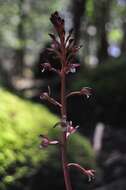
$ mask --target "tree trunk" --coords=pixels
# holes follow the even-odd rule
[[[22,76],[23,72],[24,62],[25,51],[26,43],[26,39],[24,25],[26,21],[27,15],[24,9],[24,6],[25,0],[20,0],[19,2],[20,16],[19,14],[20,18],[20,21],[17,27],[17,34],[19,42],[19,46],[20,46],[19,48],[15,50],[16,58],[16,65],[15,69],[16,67],[15,72],[16,74]]]
[[[110,6],[111,1],[110,0],[106,0],[102,1],[104,0],[99,1],[95,0],[94,3],[94,13],[95,23],[97,30],[98,45],[97,56],[100,64],[104,63],[108,58],[108,43],[107,38],[106,25],[109,20]]]
[[[73,21],[74,34],[75,40],[76,38],[76,43],[78,43],[80,36],[81,21],[81,20],[85,13],[86,4],[86,0],[72,0],[72,7]]]
[[[126,22],[124,18],[123,24],[122,28],[123,26],[123,38],[121,46],[121,54],[124,55],[125,55],[126,51]]]

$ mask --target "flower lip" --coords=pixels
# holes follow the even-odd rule
[[[40,137],[42,140],[40,144],[40,148],[46,148],[50,145],[55,145],[59,143],[59,141],[55,140],[49,140],[49,138],[41,134]]]
[[[92,94],[93,92],[92,88],[88,87],[83,87],[80,92],[81,95],[86,95],[88,99]]]
[[[44,148],[48,147],[49,143],[49,141],[48,137],[44,136],[45,135],[40,135],[40,138],[42,138],[41,145],[40,143],[40,148]]]
[[[68,122],[66,130],[66,138],[67,138],[72,134],[76,132],[79,127],[78,125],[74,127],[72,121],[71,121],[69,122]]]
[[[40,99],[44,100],[47,99],[48,95],[49,96],[48,92],[44,92],[40,95]]]
[[[76,72],[76,68],[80,67],[80,64],[74,63],[69,63],[66,67],[65,69],[66,73],[67,74],[71,72],[71,73],[75,73]]]
[[[45,70],[49,70],[49,72],[52,68],[50,63],[43,63],[42,65],[41,63],[42,71],[43,73]]]

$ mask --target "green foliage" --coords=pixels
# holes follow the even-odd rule
[[[22,178],[26,178],[34,174],[34,172],[38,170],[41,166],[48,162],[52,165],[55,170],[58,170],[59,163],[59,159],[56,155],[58,154],[58,147],[52,147],[47,150],[40,150],[39,145],[40,141],[38,137],[39,134],[49,134],[50,138],[56,138],[59,132],[51,128],[58,120],[58,118],[50,113],[47,109],[42,106],[35,104],[25,100],[23,100],[16,96],[11,94],[1,88],[0,93],[0,102],[1,100],[0,107],[0,177],[1,175],[0,189],[4,190],[11,185],[15,185],[16,184],[21,185],[20,182]],[[94,158],[89,142],[81,137],[78,134],[70,138],[70,148],[69,150],[70,154],[70,158],[72,161],[76,160],[76,161],[88,166],[92,163]],[[74,149],[77,148],[77,150]]]
[[[121,42],[123,38],[123,33],[121,29],[120,31],[120,27],[119,29],[113,29],[113,30],[109,32],[108,37],[109,42],[114,43],[120,43]]]
[[[19,49],[24,47],[22,47],[23,45],[21,44],[25,44],[28,49],[36,51],[35,50],[36,48],[40,48],[48,39],[48,34],[47,30],[49,29],[49,15],[53,12],[58,9],[60,9],[60,6],[63,7],[63,4],[66,3],[66,0],[63,0],[62,3],[57,0],[55,0],[52,2],[48,1],[50,0],[45,0],[41,1],[41,0],[32,1],[18,0],[12,0],[8,1],[1,1],[0,4],[0,25],[2,26],[0,29],[0,34],[1,44],[0,46],[6,48],[10,48]],[[18,35],[19,31],[23,33],[24,37],[25,38],[21,40]],[[22,23],[22,31],[19,30],[19,24]],[[22,18],[22,14],[24,15]]]
[[[94,10],[93,3],[94,3],[93,0],[88,0],[86,4],[86,15],[90,18],[94,17],[93,16],[93,12]]]
[[[84,139],[81,135],[77,134],[74,134],[76,135],[71,136],[69,140],[69,148],[68,153],[69,151],[69,157],[72,162],[76,162],[79,163],[88,168],[94,168],[95,166],[94,160],[94,156],[91,146],[89,142],[85,137]]]

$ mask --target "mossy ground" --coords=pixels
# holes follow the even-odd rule
[[[12,184],[18,183],[23,178],[33,174],[39,168],[49,160],[52,162],[52,165],[57,162],[53,161],[53,156],[50,160],[50,154],[55,154],[56,150],[55,148],[51,148],[51,151],[45,150],[40,150],[39,147],[40,140],[38,136],[41,134],[48,134],[51,136],[57,136],[57,130],[56,132],[52,130],[52,126],[58,121],[58,117],[55,116],[47,110],[44,106],[29,102],[18,97],[0,88],[0,179],[1,177],[0,184],[0,189],[3,190],[8,189],[7,187]],[[71,138],[70,143],[70,158],[73,160],[78,160],[78,162],[85,163],[90,166],[94,157],[89,142],[79,135],[77,134]],[[82,157],[86,156],[85,161]],[[75,147],[77,149],[75,152]]]

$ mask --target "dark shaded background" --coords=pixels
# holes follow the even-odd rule
[[[84,45],[76,59],[82,65],[76,74],[70,74],[67,83],[67,91],[80,89],[85,86],[90,86],[93,90],[93,94],[88,99],[85,97],[73,97],[68,100],[68,114],[69,120],[73,119],[73,123],[80,126],[79,132],[90,140],[95,151],[97,164],[97,172],[95,182],[88,188],[98,190],[112,190],[116,188],[119,190],[125,190],[126,184],[125,180],[126,174],[125,168],[126,164],[126,151],[125,147],[126,141],[126,131],[125,127],[126,123],[126,73],[126,0],[120,0],[64,0],[60,1],[56,0],[51,1],[47,0],[5,0],[7,1],[0,0],[0,77],[0,86],[22,97],[31,101],[40,103],[39,95],[42,91],[47,90],[47,85],[51,85],[52,95],[59,100],[59,93],[60,85],[58,77],[51,73],[46,72],[42,74],[40,65],[48,60],[53,64],[58,64],[58,60],[53,56],[47,55],[46,47],[50,47],[50,40],[47,34],[53,31],[52,26],[49,20],[50,14],[57,9],[66,20],[66,30],[69,31],[73,26],[74,30],[74,35],[77,44]],[[41,185],[41,169],[32,182],[32,190],[39,189],[43,189]],[[44,102],[45,105],[54,113],[59,115],[58,110],[52,106]],[[45,180],[44,190],[48,189],[48,181]],[[45,179],[50,178],[49,173],[45,174]],[[58,173],[55,177],[62,175]],[[51,185],[56,185],[52,183]]]

